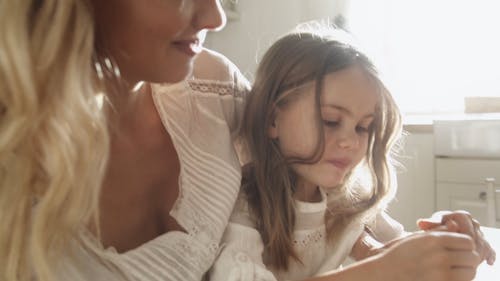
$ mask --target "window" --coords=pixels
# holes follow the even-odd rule
[[[467,1],[457,0],[430,0],[408,1],[392,0],[369,1],[351,0],[345,12],[347,20],[347,29],[353,33],[366,48],[386,78],[394,96],[402,111],[407,114],[438,113],[463,113],[465,97],[473,96],[492,97],[500,95],[500,1],[474,0]]]

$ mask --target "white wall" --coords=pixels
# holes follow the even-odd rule
[[[349,0],[299,0],[302,10],[301,17],[301,21],[306,21],[320,19],[333,18],[340,13],[347,14],[349,7]]]
[[[256,68],[257,62],[272,42],[279,36],[292,28],[300,20],[299,0],[239,0],[237,8],[240,15],[239,19],[234,21],[229,21],[224,29],[216,33],[210,33],[207,37],[206,46],[220,52],[225,55],[237,65],[248,79],[253,80],[253,74]]]
[[[237,6],[240,15],[239,20],[229,21],[224,29],[215,33],[210,33],[207,37],[206,46],[223,54],[233,61],[241,70],[246,77],[252,81],[257,64],[261,57],[267,49],[278,37],[294,28],[298,23],[314,19],[323,19],[329,17],[333,18],[337,14],[339,10],[345,7],[345,0],[239,0]]]
[[[403,150],[397,160],[405,167],[398,170],[398,190],[395,201],[393,201],[389,207],[389,214],[404,225],[407,230],[416,230],[416,219],[429,217],[435,210],[435,174],[434,151],[434,141],[432,133],[415,133],[407,136]]]

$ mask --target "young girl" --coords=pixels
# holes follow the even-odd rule
[[[399,111],[390,94],[380,79],[371,61],[340,31],[300,31],[285,36],[276,42],[264,56],[258,69],[255,82],[247,103],[243,126],[252,162],[244,167],[241,193],[223,238],[225,246],[211,272],[212,280],[298,280],[320,275],[317,280],[414,280],[419,275],[430,280],[471,280],[480,259],[473,249],[473,242],[468,236],[444,232],[422,233],[409,236],[373,257],[344,269],[326,273],[338,268],[347,256],[364,256],[357,253],[375,216],[383,210],[394,195],[394,177],[391,162],[391,151],[401,131],[401,123]]]

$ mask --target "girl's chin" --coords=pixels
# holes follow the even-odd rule
[[[342,180],[328,181],[330,182],[323,184],[325,185],[321,185],[323,189],[328,190],[333,190],[338,188],[343,185],[344,182],[343,179]]]

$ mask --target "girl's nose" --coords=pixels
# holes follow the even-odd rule
[[[196,29],[201,30],[205,29],[212,30],[220,30],[225,26],[226,22],[226,17],[223,9],[219,0],[197,0],[196,3],[197,3],[196,16],[194,24]]]
[[[337,141],[338,146],[343,149],[351,149],[355,148],[359,146],[359,139],[358,135],[355,131],[351,131],[343,130],[343,132],[339,132],[339,135]]]

